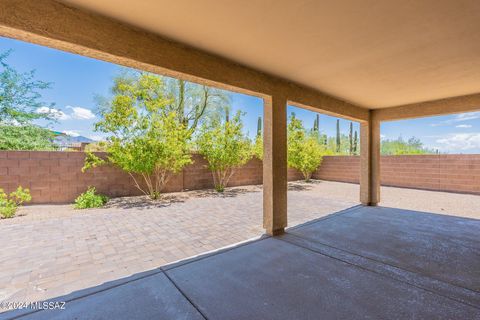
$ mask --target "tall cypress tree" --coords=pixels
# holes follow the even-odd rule
[[[314,121],[313,131],[317,133],[319,132],[319,116],[317,113],[316,118]]]
[[[262,118],[260,117],[258,117],[257,124],[257,136],[261,136],[262,132]]]
[[[336,152],[339,153],[340,151],[341,138],[340,133],[340,124],[339,119],[337,119],[336,128]]]
[[[356,156],[357,153],[358,147],[358,135],[357,131],[355,131],[354,136],[353,151],[353,152]]]
[[[353,126],[352,122],[350,122],[349,133],[349,154],[352,155],[353,153]]]

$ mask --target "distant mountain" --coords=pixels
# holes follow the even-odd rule
[[[95,141],[89,138],[82,136],[71,136],[64,133],[58,132],[54,132],[56,136],[53,140],[54,143],[60,145],[65,145],[83,143],[90,143],[95,142]]]

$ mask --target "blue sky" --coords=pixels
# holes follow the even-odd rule
[[[99,95],[108,96],[112,80],[120,71],[122,67],[113,64],[11,39],[0,37],[0,51],[13,50],[7,61],[13,67],[20,71],[36,70],[38,79],[45,81],[52,82],[52,88],[43,92],[43,102],[55,102],[55,107],[61,116],[59,122],[51,124],[52,129],[76,135],[81,135],[97,140],[102,138],[101,134],[93,131],[93,125],[99,119],[94,115],[95,105],[94,96]],[[400,137],[407,139],[414,136],[422,140],[427,147],[449,153],[480,153],[480,112],[382,123],[381,131],[383,139],[394,139]],[[232,107],[234,111],[240,109],[245,112],[245,131],[249,132],[251,136],[256,132],[257,118],[263,114],[263,102],[259,98],[236,93],[232,93]],[[293,107],[288,107],[288,113],[294,112],[304,123],[305,127],[311,128],[316,114],[306,110]],[[329,136],[335,136],[336,118],[320,115],[320,129]],[[340,126],[343,133],[348,134],[349,121],[341,119]],[[359,130],[358,124],[354,122],[354,130]]]

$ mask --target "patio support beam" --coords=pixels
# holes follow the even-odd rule
[[[263,169],[263,224],[267,234],[275,236],[283,233],[287,223],[287,118],[286,114],[287,106],[287,99],[281,95],[275,95],[272,97],[264,99],[264,146]]]
[[[361,163],[360,170],[360,201],[363,205],[376,206],[380,201],[380,121],[375,117],[375,112],[371,109],[368,121],[362,122],[360,125],[360,159]]]
[[[436,116],[443,115],[476,111],[480,110],[480,93],[467,95],[417,103],[382,109],[375,109],[376,118],[382,121],[391,121],[424,117]]]
[[[289,100],[329,114],[348,118],[357,121],[366,120],[368,116],[367,109],[319,91],[240,64],[230,60],[125,24],[115,20],[53,0],[1,0],[0,5],[0,35],[55,48],[106,61],[139,69],[233,91],[264,97],[280,92]]]

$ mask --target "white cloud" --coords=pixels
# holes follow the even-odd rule
[[[386,135],[382,134],[380,134],[380,138],[382,139],[385,139],[386,137]]]
[[[473,125],[462,124],[461,125],[457,125],[456,128],[471,128],[472,126]]]
[[[442,138],[436,140],[437,143],[440,144],[439,149],[446,151],[460,151],[458,150],[465,151],[475,149],[480,149],[480,132],[478,133],[458,133],[450,134]]]
[[[437,123],[431,124],[433,127],[445,125],[451,125],[460,122],[462,122],[470,120],[480,119],[480,112],[472,112],[468,113],[463,113],[455,115],[454,118]]]
[[[69,136],[76,137],[80,135],[79,131],[75,130],[67,130],[63,131],[63,133]]]
[[[44,106],[36,109],[36,113],[41,114],[45,114],[50,116],[57,120],[65,120],[70,119],[70,116],[66,114],[62,111],[54,108],[51,108]]]
[[[88,120],[93,119],[96,117],[95,116],[91,110],[86,108],[78,107],[67,106],[66,108],[72,110],[71,116],[73,119],[84,120]]]

